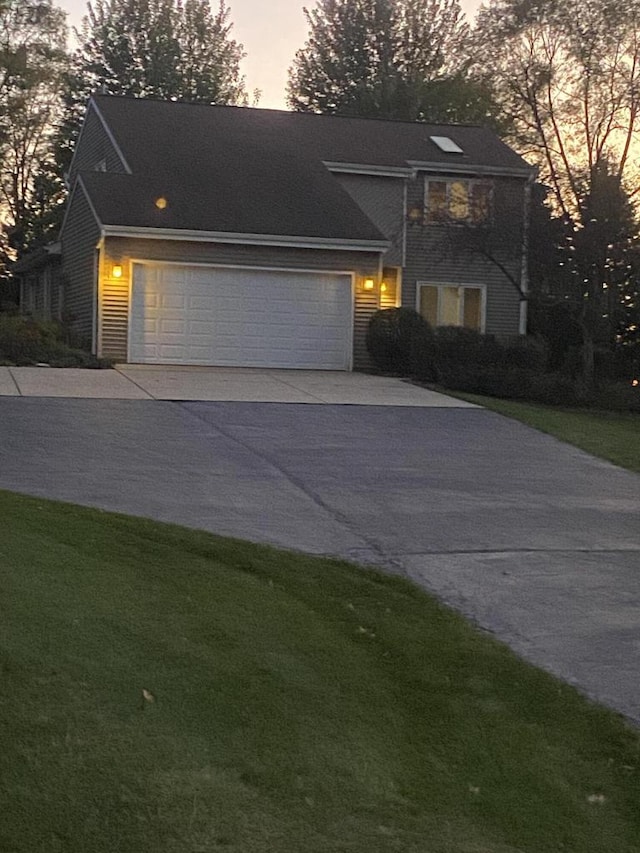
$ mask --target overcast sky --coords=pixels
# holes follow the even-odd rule
[[[288,68],[297,49],[303,46],[308,31],[302,9],[305,4],[304,0],[236,0],[228,0],[234,26],[233,37],[243,44],[247,55],[243,65],[248,91],[258,88],[263,92],[258,105],[265,108],[283,108],[285,104],[285,87]],[[53,0],[69,13],[69,24],[77,26],[86,11],[86,0]],[[479,0],[461,0],[462,7],[471,18],[479,5]],[[315,0],[307,0],[306,5],[312,8]]]

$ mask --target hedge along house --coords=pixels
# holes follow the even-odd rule
[[[486,128],[463,126],[442,126],[102,96],[92,97],[70,170],[71,195],[60,237],[65,315],[96,353],[122,362],[336,369],[367,366],[365,337],[368,320],[379,307],[408,306],[416,308],[434,324],[465,325],[504,337],[525,332],[524,308],[527,189],[533,169]]]

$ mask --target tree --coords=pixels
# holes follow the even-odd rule
[[[0,204],[3,226],[7,239],[4,245],[4,263],[22,253],[30,239],[31,217],[35,185],[41,163],[51,142],[53,121],[61,106],[62,77],[66,66],[66,30],[64,13],[53,6],[51,0],[6,0],[0,7]]]
[[[550,205],[563,226],[564,268],[559,276],[562,299],[570,301],[583,334],[583,371],[588,382],[593,379],[595,345],[605,337],[611,345],[615,339],[621,284],[612,280],[614,271],[619,279],[637,229],[630,201],[637,191],[637,176],[631,155],[632,144],[640,128],[640,0],[492,0],[479,14],[474,36],[478,45],[484,45],[483,62],[476,65],[476,73],[493,87],[495,100],[511,121],[511,142],[529,159],[539,164],[541,180],[550,188]],[[571,282],[570,293],[565,292],[567,280]]]
[[[208,0],[185,0],[178,19],[177,36],[179,47],[179,58],[178,69],[179,83],[174,96],[189,101],[223,104],[245,104],[247,99],[244,82],[240,72],[240,63],[245,55],[242,46],[231,38],[230,10],[221,0],[214,15]]]
[[[413,120],[483,120],[490,111],[487,86],[472,80],[466,73],[468,63],[469,29],[457,0],[320,0],[314,10],[304,10],[309,27],[309,36],[304,48],[297,52],[289,72],[288,103],[294,110]]]
[[[80,46],[74,58],[75,84],[81,83],[85,93],[100,89],[110,94],[120,94],[133,96],[192,100],[209,103],[244,103],[246,94],[239,67],[244,54],[242,46],[231,38],[230,11],[221,0],[214,14],[208,0],[115,0],[96,0],[88,4],[88,12],[77,35]]]

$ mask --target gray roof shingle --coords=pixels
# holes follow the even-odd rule
[[[361,241],[385,240],[322,162],[405,169],[412,162],[440,163],[445,173],[448,165],[527,172],[530,167],[490,131],[480,127],[431,125],[307,114],[239,107],[225,107],[107,96],[93,96],[133,175],[82,172],[82,179],[102,224]],[[428,138],[435,135],[448,136],[463,149],[464,154],[447,154]],[[161,212],[153,204],[160,195],[167,199],[167,208]]]

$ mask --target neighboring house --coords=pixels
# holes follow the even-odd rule
[[[368,320],[378,307],[414,306],[434,324],[465,325],[504,337],[524,332],[526,276],[526,206],[533,169],[487,129],[468,126],[442,126],[102,96],[92,97],[70,170],[70,200],[60,236],[65,315],[96,353],[122,362],[341,369],[367,366],[365,336]]]

